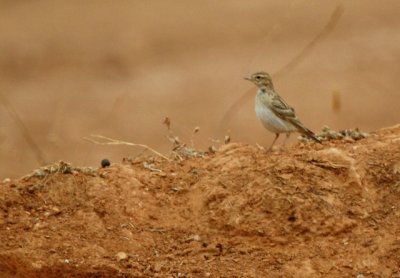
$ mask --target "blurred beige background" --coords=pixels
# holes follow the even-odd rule
[[[341,4],[344,12],[336,26],[298,65],[275,81],[275,89],[293,106],[304,123],[312,130],[319,131],[324,124],[336,129],[357,127],[369,131],[399,123],[400,85],[400,2],[396,0],[380,2],[363,0],[345,1],[321,1],[317,0],[279,1],[254,0],[250,1],[186,1],[182,0],[168,1],[30,1],[2,0],[0,5],[0,92],[20,117],[48,163],[63,160],[72,162],[76,165],[97,165],[104,156],[117,163],[124,157],[137,155],[141,150],[120,146],[97,146],[81,139],[94,133],[132,142],[147,144],[165,153],[171,149],[166,130],[162,123],[164,116],[170,116],[174,133],[183,141],[190,142],[193,127],[200,126],[200,131],[193,140],[197,148],[207,148],[213,139],[221,139],[229,128],[233,141],[267,146],[274,137],[261,126],[254,115],[252,98],[244,103],[225,125],[220,126],[220,122],[231,105],[244,94],[255,87],[241,78],[256,71],[263,70],[275,73],[292,60],[324,28],[336,7]],[[40,166],[32,149],[5,105],[0,103],[0,177],[17,177]],[[340,111],[332,110],[332,92],[338,92],[341,97]]]

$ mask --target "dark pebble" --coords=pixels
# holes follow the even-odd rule
[[[102,168],[109,167],[111,163],[110,162],[108,159],[103,159],[101,162],[101,164]]]

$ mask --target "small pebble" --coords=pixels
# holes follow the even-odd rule
[[[101,162],[102,169],[103,168],[109,167],[111,163],[110,162],[108,159],[103,159]]]
[[[121,261],[126,260],[128,259],[128,255],[124,252],[118,252],[116,255],[117,261]]]
[[[31,264],[33,268],[38,270],[42,268],[42,264],[39,262],[34,262]]]

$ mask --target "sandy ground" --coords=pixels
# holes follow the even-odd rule
[[[251,145],[240,143],[232,143],[221,146],[217,153],[195,153],[197,157],[187,158],[182,151],[178,160],[168,161],[160,157],[142,157],[94,170],[61,163],[39,169],[24,178],[0,182],[0,277],[359,277],[400,277],[400,125],[379,131],[366,139],[355,141],[348,138],[322,143],[299,143],[285,150],[266,153]]]
[[[335,9],[340,6],[343,12],[334,28],[308,52],[297,65],[276,78],[275,87],[296,110],[303,122],[312,130],[320,130],[323,125],[338,129],[359,127],[364,130],[373,130],[399,123],[398,105],[400,101],[398,76],[400,64],[399,1],[387,1],[383,4],[375,1],[274,1],[254,0],[250,2],[236,1],[122,1],[118,2],[100,1],[4,1],[0,3],[0,91],[8,103],[0,102],[0,177],[18,177],[34,168],[60,160],[70,161],[77,165],[97,165],[104,156],[116,161],[127,155],[135,156],[140,150],[122,147],[108,148],[95,146],[81,139],[93,132],[137,143],[147,143],[163,153],[171,147],[161,122],[166,115],[172,119],[175,132],[182,140],[189,141],[194,127],[199,126],[200,130],[195,143],[198,148],[207,149],[213,140],[221,140],[230,129],[233,142],[268,145],[272,137],[258,122],[254,114],[252,100],[244,101],[227,122],[220,124],[226,112],[233,103],[249,90],[254,92],[255,88],[241,78],[261,69],[276,74],[305,48],[326,25]],[[333,109],[333,96],[341,103]],[[27,142],[27,133],[38,148]],[[23,124],[23,128],[12,111],[16,111]],[[35,154],[36,148],[40,151],[42,158]]]

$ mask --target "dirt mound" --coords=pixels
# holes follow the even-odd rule
[[[0,186],[0,277],[321,277],[398,277],[400,270],[400,125],[380,131],[368,138],[357,141],[349,140],[332,140],[321,145],[300,142],[282,151],[267,154],[252,146],[236,143],[224,145],[216,153],[177,162],[169,162],[157,157],[140,158],[102,169],[76,168],[64,163],[57,164],[18,180],[5,180]]]

